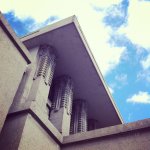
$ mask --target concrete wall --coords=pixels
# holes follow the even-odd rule
[[[28,113],[19,113],[21,114],[10,115],[6,121],[3,129],[0,136],[0,149],[5,150],[15,150],[19,149],[20,150],[106,150],[149,150],[150,142],[150,119],[143,120],[138,122],[114,126],[106,128],[76,134],[67,136],[63,138],[63,141],[56,141],[53,136],[48,133],[43,126]],[[55,131],[52,128],[50,129]]]
[[[17,111],[24,110],[29,108],[31,104],[31,102],[28,98],[30,91],[33,81],[33,75],[32,77],[33,72],[32,71],[33,65],[30,64],[26,70],[26,71],[23,75],[20,83],[18,87],[18,89],[16,93],[12,104],[9,110],[9,114]]]
[[[23,131],[22,136],[19,146],[19,148],[17,149],[22,150],[59,150],[60,148],[58,144],[53,140],[53,137],[52,139],[45,130],[33,119],[31,115],[28,115],[27,120],[25,124],[24,130]]]
[[[14,100],[9,111],[9,113],[15,112],[19,110],[29,109],[28,108],[30,107],[32,100],[35,100],[33,99],[29,98],[30,92],[32,96],[32,92],[31,89],[33,82],[33,80],[37,64],[36,60],[37,50],[38,52],[38,47],[36,47],[30,50],[31,54],[30,52],[32,59],[32,64],[29,64],[27,68],[25,73],[23,75],[22,79],[20,83],[17,91],[15,95]],[[35,92],[34,90],[33,93]]]
[[[83,142],[75,143],[68,145],[65,146],[61,149],[64,150],[149,150],[150,148],[150,129],[146,130],[133,132],[125,133],[127,134],[116,135],[108,137],[96,139],[94,140],[90,140]]]
[[[0,136],[0,149],[5,150],[60,150],[60,146],[55,141],[38,123],[30,114],[25,113],[21,113],[16,115],[11,115],[7,118]]]
[[[63,145],[62,150],[149,150],[150,148],[150,119],[146,119],[144,120],[135,122],[127,124],[118,125],[110,127],[104,128],[86,132],[84,133],[76,134],[65,137],[64,137],[63,141]]]
[[[4,31],[4,30],[0,25],[0,80],[0,116],[1,114],[0,121],[0,132],[2,128],[2,127],[9,109],[11,105],[16,92],[22,77],[24,70],[25,72],[27,62],[25,60],[18,50],[7,35]]]
[[[4,126],[0,135],[0,149],[3,150],[17,150],[18,148],[19,143],[22,135],[22,133],[26,119],[27,119],[27,114],[18,114],[20,115],[16,115],[7,117],[6,121],[5,122]]]

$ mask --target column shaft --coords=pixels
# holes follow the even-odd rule
[[[70,133],[73,134],[80,132],[86,132],[87,130],[87,105],[85,100],[84,100],[78,99],[80,100],[75,100],[73,106],[73,112],[71,118],[71,128]]]
[[[61,76],[60,78],[56,79],[55,83],[54,81],[54,86],[52,91],[53,91],[51,99],[52,99],[52,109],[51,113],[50,118],[51,121],[58,130],[64,135],[69,135],[71,114],[72,110],[73,91],[73,84],[71,78],[67,76]]]

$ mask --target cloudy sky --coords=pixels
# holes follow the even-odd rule
[[[81,0],[37,0],[12,0],[14,1],[6,0],[0,0],[0,9],[4,14],[7,19],[18,36],[22,36],[28,33],[52,23],[70,16],[76,15],[89,44],[95,58],[117,105],[125,122],[130,122],[146,118],[150,118],[150,0]]]

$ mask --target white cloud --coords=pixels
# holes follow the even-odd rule
[[[137,75],[137,80],[141,80],[144,81],[142,80],[146,81],[144,80],[148,81],[144,83],[149,86],[150,80],[150,70],[147,69],[145,70],[140,71]]]
[[[150,18],[149,20],[150,12],[150,2],[141,0],[131,0],[130,2],[129,0],[128,15],[128,20],[126,25],[120,29],[121,34],[122,33],[125,33],[130,40],[134,43],[138,45],[140,45],[146,48],[150,48]]]
[[[120,3],[120,0],[107,0],[103,1],[95,0],[85,0],[81,1],[77,0],[76,1],[66,0],[61,1],[57,0],[54,1],[50,0],[28,0],[24,1],[20,0],[14,0],[10,2],[9,0],[0,0],[0,9],[5,13],[11,10],[15,12],[16,17],[20,18],[21,19],[25,19],[29,17],[33,18],[36,22],[38,24],[33,27],[30,26],[30,29],[35,29],[39,26],[41,26],[41,23],[51,16],[57,16],[61,19],[75,14],[77,16],[86,38],[90,46],[94,56],[101,70],[104,75],[116,67],[116,66],[120,61],[122,54],[125,50],[125,47],[113,47],[115,46],[109,44],[108,42],[110,37],[110,33],[112,32],[111,28],[105,26],[104,22],[103,24],[103,19],[105,15],[105,11],[100,12],[96,12],[93,8],[92,6],[96,6],[101,7],[105,9],[111,6],[111,5]]]
[[[140,62],[141,66],[142,64],[142,69],[137,75],[137,80],[141,80],[144,81],[142,80],[148,81],[144,84],[149,85],[150,81],[150,53],[149,53],[146,58],[142,59]]]
[[[118,4],[122,1],[120,0],[106,0],[102,1],[96,0],[91,0],[91,2],[90,3],[97,7],[104,8],[106,8],[110,6],[116,4]]]
[[[59,16],[64,17],[71,15],[78,14],[86,13],[90,14],[89,13],[88,7],[90,7],[90,4],[102,7],[108,7],[112,5],[113,4],[117,4],[121,1],[119,0],[106,0],[101,2],[97,0],[82,0],[84,1],[76,0],[77,1],[65,0],[61,1],[57,0],[53,1],[54,0],[28,0],[24,1],[20,0],[21,1],[16,0],[12,0],[11,4],[9,0],[0,0],[1,3],[0,8],[3,12],[7,12],[12,10],[15,11],[16,16],[22,19],[27,17],[29,16],[33,18],[39,22],[46,20],[50,15],[58,15],[59,13]]]
[[[122,7],[121,3],[119,4],[118,2],[118,5],[113,5],[107,9],[107,15],[110,15],[112,17],[117,17],[124,18],[125,14],[125,12],[123,8]]]
[[[147,92],[140,91],[136,94],[135,94],[129,98],[128,97],[127,102],[136,103],[150,104],[150,94]]]
[[[123,84],[127,84],[127,78],[128,78],[127,74],[118,74],[120,75],[117,75],[116,74],[115,79]]]
[[[150,68],[150,53],[145,59],[141,61],[141,62],[143,69],[147,69]]]

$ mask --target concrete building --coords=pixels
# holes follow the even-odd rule
[[[88,45],[78,22],[75,16],[73,16],[58,22],[32,33],[20,39],[17,37],[4,18],[2,14],[0,14],[0,67],[1,71],[0,76],[0,134],[0,149],[5,150],[31,150],[62,150],[93,150],[97,149],[101,150],[105,149],[112,150],[148,150],[150,145],[150,119],[149,119],[127,124],[123,124],[123,121],[100,72]]]

